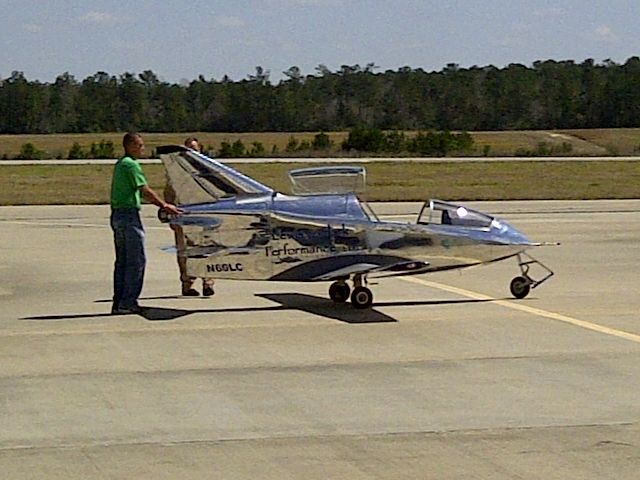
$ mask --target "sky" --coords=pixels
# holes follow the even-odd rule
[[[14,71],[22,71],[29,80],[52,82],[65,71],[81,80],[100,71],[115,75],[153,70],[163,82],[184,83],[202,77],[219,80],[225,75],[236,81],[254,74],[258,65],[270,72],[270,79],[276,83],[291,66],[298,66],[304,75],[316,73],[316,67],[321,64],[336,72],[342,65],[375,63],[378,73],[407,66],[437,72],[452,62],[464,68],[491,65],[501,68],[515,62],[529,66],[538,60],[573,60],[580,63],[589,57],[599,63],[609,59],[622,64],[631,56],[640,55],[640,2],[636,0],[421,0],[132,0],[0,0],[0,78],[6,78]]]

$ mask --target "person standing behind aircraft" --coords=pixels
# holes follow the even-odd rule
[[[144,244],[144,229],[140,217],[141,197],[171,214],[178,215],[183,212],[173,204],[164,202],[155,191],[149,187],[138,160],[144,151],[144,143],[141,134],[130,132],[123,136],[123,144],[125,155],[118,160],[114,167],[111,187],[110,202],[111,206],[110,225],[113,232],[115,248],[115,260],[113,278],[114,293],[111,314],[139,313],[142,309],[138,304],[138,299],[142,289],[146,264],[146,258]]]
[[[192,277],[187,274],[187,259],[183,254],[185,247],[185,237],[182,227],[178,225],[170,225],[174,232],[177,254],[177,261],[179,269],[181,285],[181,292],[183,296],[198,296],[199,292],[193,287],[196,281],[196,277]],[[164,198],[166,202],[177,203],[177,195],[173,186],[167,177],[167,182],[164,191]],[[210,278],[203,278],[202,281],[203,286],[202,291],[203,296],[210,296],[214,295],[214,279]],[[196,137],[188,137],[184,143],[185,146],[197,152],[202,151]]]

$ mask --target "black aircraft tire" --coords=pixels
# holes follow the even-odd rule
[[[511,281],[510,288],[511,293],[514,297],[518,299],[522,299],[526,297],[529,293],[531,288],[530,285],[530,281],[526,278],[521,276],[517,276]]]
[[[332,300],[337,303],[343,303],[347,301],[349,297],[350,291],[350,287],[345,283],[335,282],[330,285],[329,291],[329,295]]]
[[[372,305],[373,301],[373,295],[370,289],[363,287],[356,287],[351,294],[351,302],[354,307],[358,309],[363,309],[368,308]]]

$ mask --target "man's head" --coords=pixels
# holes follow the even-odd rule
[[[140,134],[133,132],[129,132],[124,135],[123,140],[123,146],[126,154],[134,158],[140,158],[144,150],[144,143]]]
[[[200,147],[198,139],[194,137],[189,137],[185,140],[184,145],[188,148],[190,148],[198,152],[200,151]]]

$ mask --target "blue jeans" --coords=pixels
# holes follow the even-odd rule
[[[145,233],[138,210],[132,207],[131,209],[114,209],[111,213],[110,224],[113,231],[116,257],[115,261],[113,279],[114,288],[113,303],[113,309],[128,309],[137,307],[138,298],[142,290],[146,261],[144,242]]]

